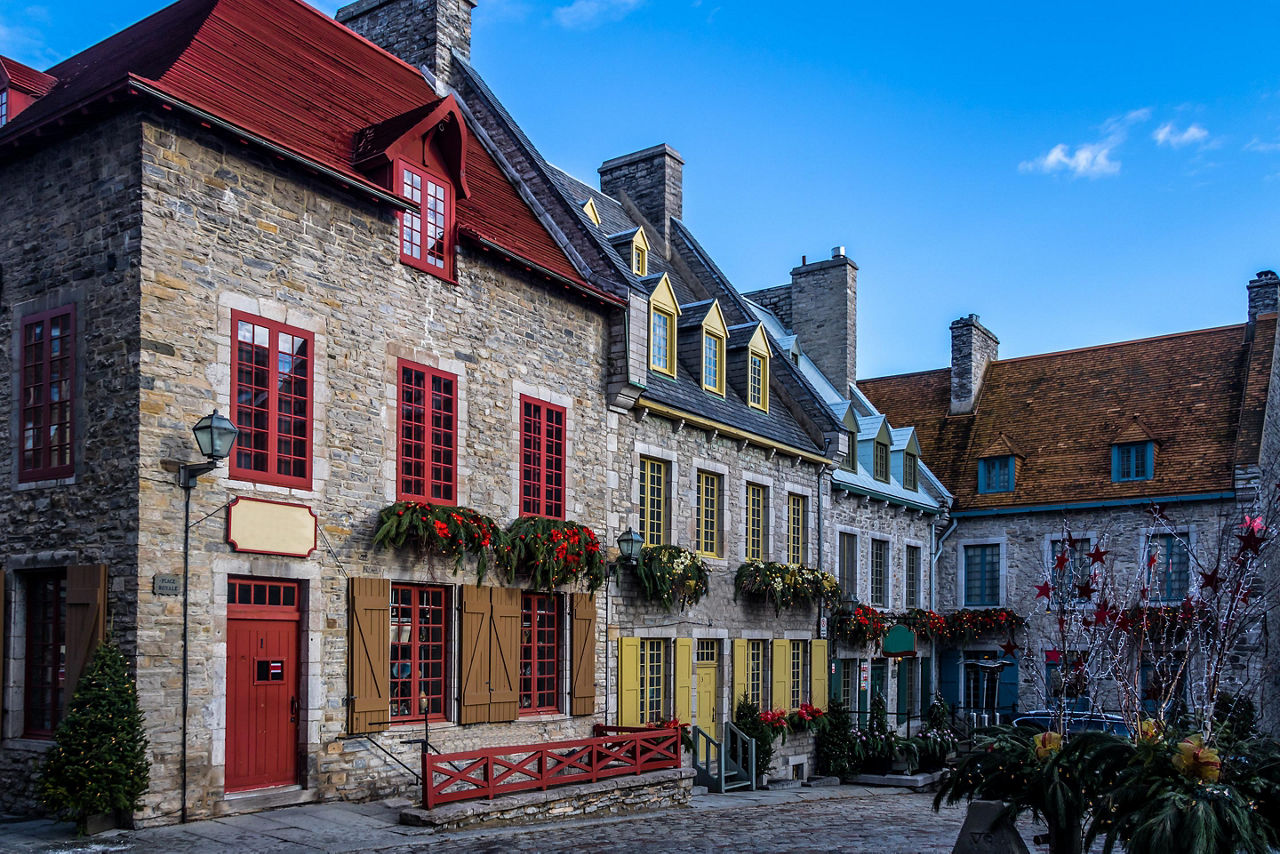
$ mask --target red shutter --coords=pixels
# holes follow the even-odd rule
[[[489,673],[490,691],[490,721],[512,721],[517,718],[519,702],[520,631],[521,627],[521,591],[509,588],[491,588],[492,602]]]
[[[460,636],[461,661],[460,678],[460,690],[461,704],[459,723],[464,724],[485,722],[489,721],[490,705],[489,674],[490,664],[490,620],[491,606],[490,589],[464,585],[461,589],[462,613]]]
[[[64,686],[64,708],[72,696],[79,679],[93,653],[104,640],[107,575],[107,565],[82,565],[67,567],[67,602],[66,655]]]
[[[390,642],[390,580],[377,578],[351,578],[349,582],[349,673],[350,691],[348,732],[353,734],[381,731],[387,729],[389,718]]]
[[[570,714],[575,715],[590,715],[595,713],[596,688],[595,683],[597,638],[596,633],[597,608],[593,597],[586,594],[573,594],[571,598],[572,603],[571,662],[571,691]]]

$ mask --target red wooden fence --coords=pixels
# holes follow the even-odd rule
[[[595,725],[594,738],[494,748],[446,754],[423,753],[424,802],[427,809],[449,802],[479,798],[491,799],[502,794],[598,780],[620,775],[680,767],[682,755],[679,730],[605,726]]]

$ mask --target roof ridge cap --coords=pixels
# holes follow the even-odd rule
[[[991,364],[1001,364],[1068,355],[1083,352],[1150,343],[1159,341],[1213,333],[1220,333],[1232,330],[1243,330],[1246,324],[1229,324],[1222,326],[1176,332],[1136,339],[1099,344],[1048,352],[994,360]]]

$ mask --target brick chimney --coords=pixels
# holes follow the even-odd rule
[[[1256,277],[1248,283],[1248,323],[1253,323],[1260,314],[1275,313],[1280,309],[1280,277],[1273,271],[1265,270],[1257,273]]]
[[[415,67],[426,67],[441,83],[450,84],[451,52],[455,50],[466,59],[470,57],[471,17],[476,0],[360,0],[337,10],[336,20]]]
[[[979,396],[985,372],[989,364],[998,358],[998,338],[980,323],[977,314],[971,314],[950,324],[951,344],[950,414],[966,414],[972,412]]]
[[[670,241],[670,218],[682,218],[682,172],[684,161],[674,149],[664,143],[656,146],[606,161],[599,169],[601,192],[620,200],[624,194],[657,231],[664,241]]]
[[[831,259],[801,265],[792,269],[789,302],[790,328],[798,335],[801,348],[838,390],[842,397],[850,397],[849,386],[856,381],[856,284],[858,268],[845,254],[845,247],[833,247]]]

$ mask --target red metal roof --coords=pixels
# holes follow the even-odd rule
[[[49,70],[59,83],[0,133],[0,144],[134,80],[364,186],[370,182],[352,166],[354,140],[360,130],[441,100],[419,71],[298,0],[181,0]],[[617,299],[583,282],[573,266],[474,135],[466,153],[471,197],[457,201],[459,229],[473,232],[525,260],[615,303]]]
[[[0,71],[13,87],[29,94],[41,96],[47,93],[56,82],[55,78],[7,57],[0,56]]]

